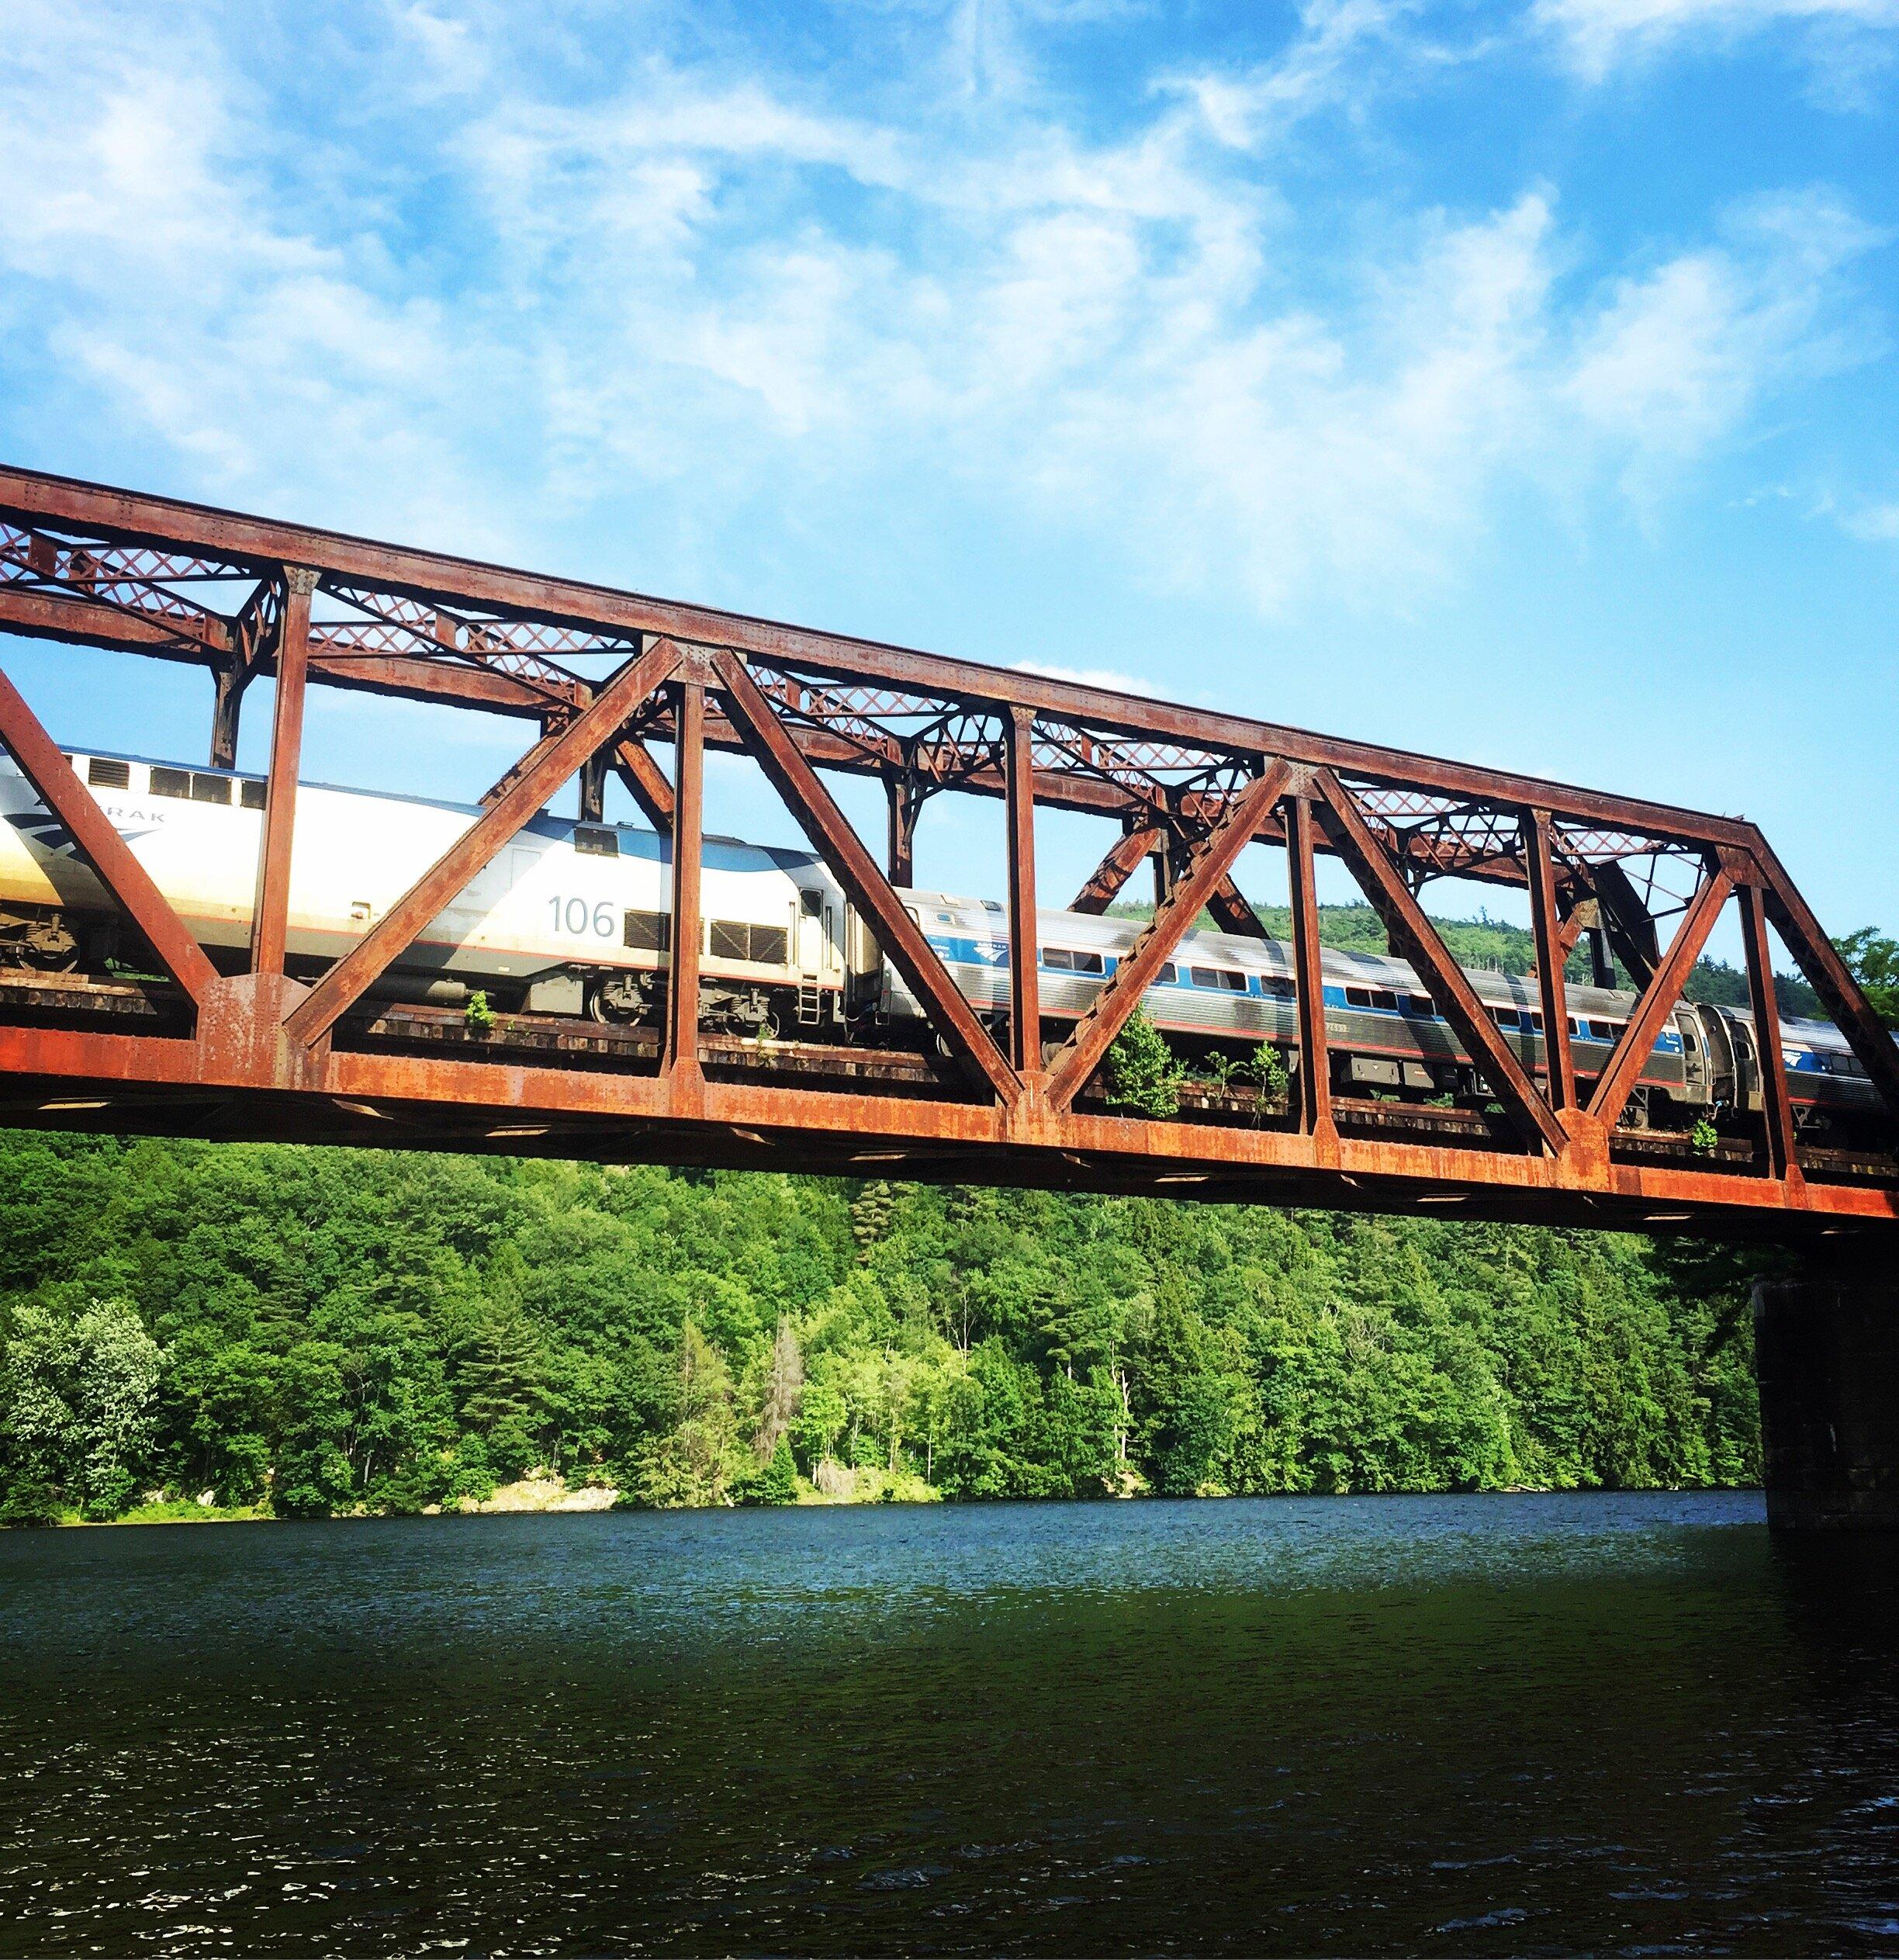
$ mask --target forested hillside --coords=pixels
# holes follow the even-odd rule
[[[1734,1269],[1622,1238],[1105,1199],[433,1156],[10,1134],[0,1138],[0,1505],[15,1522],[75,1512],[105,1518],[157,1497],[272,1508],[282,1515],[417,1508],[476,1497],[538,1465],[650,1505],[777,1501],[824,1493],[949,1498],[1729,1484],[1757,1479],[1759,1450],[1744,1283]]]

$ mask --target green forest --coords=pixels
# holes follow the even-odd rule
[[[16,1134],[0,1134],[0,1521],[410,1512],[469,1506],[536,1471],[632,1505],[1746,1484],[1760,1475],[1745,1260],[1619,1235],[1032,1193],[306,1148]],[[1868,933],[1842,943],[1882,1012],[1899,1017],[1899,946]],[[1502,965],[1521,958],[1508,929],[1479,920]],[[1351,920],[1333,917],[1327,938],[1350,944]]]
[[[0,1141],[0,1508],[12,1523],[251,1507],[289,1517],[454,1506],[538,1468],[650,1505],[787,1501],[801,1498],[990,1498],[1728,1484],[1758,1478],[1759,1443],[1744,1276],[1725,1261],[1667,1253],[1630,1238],[1101,1198],[424,1155],[17,1134]]]

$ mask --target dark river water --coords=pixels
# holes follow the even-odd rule
[[[36,1953],[1137,1952],[1899,1951],[1899,1550],[1770,1543],[1756,1498],[1595,1497],[1244,1501],[505,1518],[0,1533],[0,1952]]]

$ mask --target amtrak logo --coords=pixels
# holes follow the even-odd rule
[[[1006,962],[1008,948],[1006,943],[993,940],[973,941],[974,949],[980,959],[991,966],[1000,967]]]
[[[77,841],[57,817],[41,810],[25,813],[9,814],[7,820],[17,829],[40,855],[49,857],[75,858],[78,854]],[[119,836],[129,845],[154,833],[155,826],[138,829],[117,828]]]

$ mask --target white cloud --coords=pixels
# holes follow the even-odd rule
[[[1026,660],[1012,663],[1019,670],[1053,680],[1125,694],[1147,700],[1179,698],[1179,686],[1167,691],[1146,678],[1109,668],[1081,667]]]
[[[1793,28],[1814,34],[1877,33],[1899,26],[1899,0],[1536,0],[1532,17],[1562,43],[1576,69],[1595,81],[1627,61],[1654,55],[1672,44],[1694,40],[1728,44],[1774,28]],[[1812,50],[1824,61],[1838,57],[1838,41],[1822,40]]]
[[[1414,9],[1401,0],[1306,0],[1300,12],[1300,30],[1276,58],[1238,73],[1206,70],[1170,78],[1162,87],[1191,99],[1215,140],[1235,150],[1249,151],[1285,133],[1306,116],[1346,99],[1365,85],[1371,44],[1391,38]]]
[[[1841,518],[1842,526],[1851,536],[1864,542],[1878,543],[1899,542],[1899,502],[1870,504]]]
[[[1510,488],[1527,481],[1616,482],[1644,500],[1731,440],[1781,391],[1863,351],[1843,330],[1850,265],[1874,238],[1835,197],[1817,192],[1750,206],[1699,239],[1586,282],[1553,189],[1535,185],[1487,211],[1368,211],[1343,235],[1283,196],[1261,158],[1315,109],[1352,102],[1362,60],[1410,19],[1389,0],[1312,0],[1280,57],[1237,78],[1172,77],[1115,133],[1085,135],[1029,84],[1019,20],[958,17],[1019,66],[984,56],[981,88],[838,106],[799,79],[637,47],[566,88],[510,64],[506,22],[434,4],[388,5],[379,113],[401,133],[395,154],[325,154],[320,177],[235,36],[220,40],[199,13],[92,12],[26,0],[13,80],[0,82],[0,272],[31,283],[42,355],[75,391],[175,448],[210,493],[517,556],[541,512],[658,489],[683,527],[767,499],[787,532],[857,497],[882,497],[887,523],[926,530],[946,509],[1085,538],[1155,586],[1241,593],[1266,608],[1307,590],[1383,604],[1454,570]],[[441,97],[481,81],[448,116]]]
[[[1742,424],[1759,398],[1793,377],[1850,363],[1867,350],[1851,333],[1832,325],[1841,268],[1882,240],[1828,193],[1756,202],[1733,214],[1721,241],[1673,258],[1644,275],[1621,279],[1582,344],[1568,391],[1586,421],[1630,451],[1625,486],[1638,492],[1680,459],[1694,458]]]

